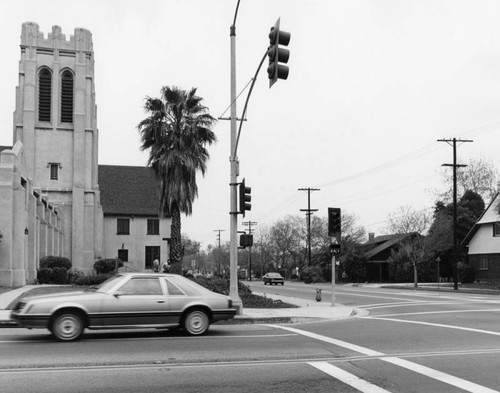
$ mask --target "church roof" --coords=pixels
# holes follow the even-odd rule
[[[104,215],[115,215],[158,216],[159,210],[159,198],[158,183],[152,169],[148,167],[122,166],[105,165],[98,165],[98,180],[100,192],[100,199]]]

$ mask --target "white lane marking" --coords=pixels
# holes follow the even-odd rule
[[[394,321],[393,322],[425,325],[428,326],[439,327],[458,330],[468,331],[478,333],[488,334],[491,335],[500,336],[500,332],[488,331],[486,330],[470,328],[451,325],[440,324],[427,322],[415,321],[406,320],[391,318],[376,317],[372,317],[366,316],[368,317],[359,317],[363,318],[375,320]]]
[[[434,292],[417,291],[411,290],[407,290],[396,292],[396,289],[389,292],[381,291],[372,291],[368,290],[364,291],[358,290],[351,290],[343,288],[342,289],[338,289],[337,294],[342,294],[356,296],[379,297],[353,293],[356,292],[371,293],[378,294],[376,293],[391,295],[398,295],[401,297],[395,297],[395,299],[402,300],[401,296],[415,297],[426,298],[437,298],[455,300],[466,300],[474,302],[498,302],[499,300],[491,299],[492,295],[483,295],[482,297],[479,295],[472,295],[465,293],[457,292],[452,295],[445,291],[441,292],[438,291]],[[387,297],[388,299],[393,298],[391,297]],[[384,296],[379,298],[385,298]]]
[[[353,296],[371,298],[384,299],[397,300],[402,301],[401,297],[392,296],[394,297],[384,296],[370,295],[353,293],[347,292],[349,293],[335,292],[338,294],[344,294],[349,296]],[[422,302],[422,300],[418,300],[409,299],[405,300],[410,303],[417,302]],[[331,293],[331,291],[325,291],[322,293]]]
[[[365,380],[361,379],[356,376],[341,369],[326,362],[309,362],[308,364],[329,375],[341,381],[346,384],[351,386],[360,391],[364,393],[388,393],[390,392],[377,386]]]
[[[472,393],[500,393],[500,392],[448,374],[402,359],[396,357],[388,356],[383,353],[376,351],[354,344],[336,339],[324,336],[310,332],[286,326],[270,325],[274,327],[303,335],[307,337],[315,339],[345,348],[357,352],[370,356],[374,356],[379,357],[379,359],[415,372],[440,381]]]
[[[246,335],[224,336],[202,336],[188,337],[188,338],[180,336],[164,337],[132,337],[128,338],[118,337],[117,338],[109,337],[105,339],[99,339],[99,342],[116,341],[130,341],[167,340],[178,340],[183,338],[190,341],[196,340],[219,339],[225,339],[258,338],[294,337],[298,335],[290,333],[291,334],[278,334]],[[47,343],[51,344],[55,341],[50,338],[48,333],[46,339],[31,339],[25,334],[27,338],[24,340],[0,340],[0,344],[21,343],[29,344],[38,343]],[[85,332],[82,341],[89,341],[99,336],[98,331]],[[100,334],[114,334],[108,331]]]
[[[443,302],[421,301],[422,302],[414,303],[407,302],[397,303],[385,303],[372,305],[356,306],[359,308],[368,310],[386,308],[398,307],[405,306],[409,306],[413,307],[416,306],[439,305],[463,305],[463,302],[455,302],[447,301]]]
[[[499,312],[500,310],[500,309],[473,309],[469,310],[459,310],[437,311],[427,311],[407,313],[388,314],[372,316],[373,319],[378,318],[382,318],[398,316],[420,315],[435,314],[447,314],[460,313],[479,312],[484,313],[485,311],[490,312]]]

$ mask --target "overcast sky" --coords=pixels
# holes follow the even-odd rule
[[[482,157],[500,167],[500,0],[241,0],[236,26],[237,90],[241,91],[250,80],[267,48],[269,28],[281,17],[281,29],[291,32],[289,78],[269,88],[264,65],[253,91],[239,146],[240,175],[252,189],[252,211],[244,218],[266,226],[287,215],[305,215],[299,210],[307,207],[307,194],[297,188],[315,187],[321,190],[311,193],[311,207],[324,217],[328,207],[337,207],[358,217],[358,224],[379,235],[386,225],[387,215],[408,204],[418,210],[433,207],[433,189],[440,186],[442,163],[452,163],[452,147],[436,139],[456,137],[475,140],[458,147],[459,162]],[[79,26],[92,32],[95,56],[95,80],[98,115],[100,164],[143,166],[148,154],[140,151],[137,125],[145,116],[143,105],[145,96],[158,96],[162,86],[197,87],[212,115],[219,118],[230,104],[230,32],[237,0],[88,0],[84,1],[62,0],[0,1],[0,46],[2,50],[0,80],[0,145],[12,145],[12,116],[15,106],[15,89],[17,85],[21,23],[35,21],[46,35],[54,24],[61,26],[68,39]],[[216,243],[216,229],[222,229],[222,242],[229,240],[229,121],[220,120],[215,127],[219,142],[210,149],[211,158],[205,178],[198,177],[199,193],[191,218],[183,218],[183,233],[205,246]],[[242,110],[247,89],[238,102],[238,114]]]

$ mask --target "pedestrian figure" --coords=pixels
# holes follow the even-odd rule
[[[342,273],[342,280],[345,282],[347,282],[347,275],[345,271]]]
[[[155,258],[153,262],[153,270],[155,273],[159,272],[159,268],[160,264],[158,258]]]
[[[168,273],[169,271],[169,264],[168,262],[164,262],[162,267],[163,271],[163,273]]]
[[[319,302],[321,301],[321,293],[322,289],[321,288],[317,288],[316,291],[316,301]]]

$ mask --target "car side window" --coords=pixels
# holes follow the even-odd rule
[[[119,290],[120,295],[163,295],[161,287],[158,278],[133,278],[123,285]]]
[[[167,278],[165,278],[165,280],[167,287],[169,295],[177,296],[181,295],[185,295],[186,294]]]

